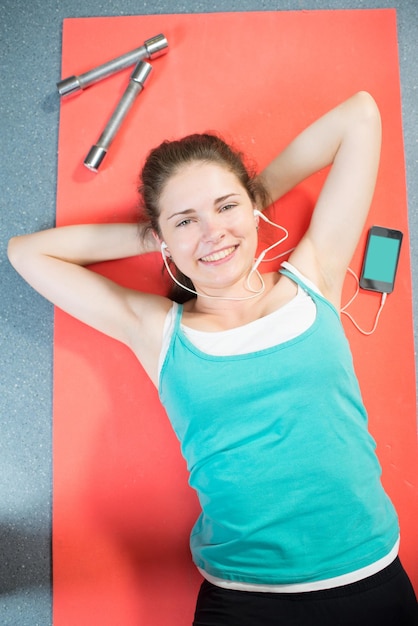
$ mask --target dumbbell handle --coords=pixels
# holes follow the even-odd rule
[[[143,45],[138,48],[107,62],[80,75],[66,78],[57,83],[58,92],[62,96],[70,95],[89,86],[110,75],[146,58],[154,59],[166,53],[168,46],[167,40],[163,34],[159,34],[145,41]]]
[[[95,145],[93,145],[84,161],[84,165],[91,170],[97,172],[99,167],[115,137],[115,136],[125,117],[139,94],[143,90],[145,82],[153,68],[148,62],[140,61],[135,68],[132,74],[128,85],[118,104],[110,118],[106,126]]]

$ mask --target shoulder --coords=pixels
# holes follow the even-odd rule
[[[126,303],[128,311],[128,315],[125,319],[128,325],[127,332],[128,340],[128,344],[136,353],[139,346],[153,349],[158,346],[161,341],[162,332],[166,317],[172,307],[173,303],[169,298],[163,296],[152,294],[147,294],[130,289],[126,296]]]
[[[176,305],[168,298],[161,296],[150,294],[131,293],[130,298],[130,307],[132,312],[129,330],[129,338],[128,345],[136,356],[154,384],[157,385],[158,377],[158,364],[163,343],[165,326],[169,315],[176,309]]]
[[[165,318],[167,314],[173,306],[173,301],[167,297],[154,294],[147,294],[130,289],[127,299],[128,305],[132,313],[132,319],[135,326],[139,325],[144,329],[151,331],[164,323]]]

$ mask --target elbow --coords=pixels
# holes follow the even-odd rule
[[[18,256],[19,242],[19,237],[12,237],[9,241],[8,243],[7,252],[8,259],[12,266],[15,266],[16,258]]]
[[[14,268],[18,271],[23,259],[23,260],[28,256],[25,253],[25,246],[24,244],[25,238],[24,234],[23,236],[17,236],[13,237],[9,240],[7,250],[7,254],[9,261]]]
[[[374,145],[379,152],[380,150],[382,131],[382,126],[380,112],[377,103],[371,94],[366,91],[359,91],[350,99],[349,104],[347,123],[348,123],[347,130],[349,135],[364,143],[365,141],[369,146]]]
[[[380,112],[377,104],[373,96],[369,92],[365,91],[360,91],[355,94],[354,99],[359,118],[364,121],[368,121],[371,123],[377,123],[379,126],[381,122],[380,116]]]

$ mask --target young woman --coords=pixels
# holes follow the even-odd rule
[[[374,443],[367,431],[367,419],[338,313],[344,277],[359,238],[372,199],[379,162],[381,129],[378,108],[370,95],[361,91],[320,118],[293,140],[258,177],[248,174],[239,155],[214,135],[195,135],[163,144],[151,152],[142,171],[140,191],[150,226],[143,226],[141,239],[136,224],[69,226],[11,239],[8,253],[13,266],[36,290],[73,316],[130,346],[157,388],[180,443],[203,510],[191,534],[191,554],[204,579],[196,606],[194,626],[353,625],[413,625],[418,618],[414,591],[398,559],[399,532],[396,514],[382,487]],[[315,207],[309,228],[279,273],[260,274],[255,259],[260,211],[308,176],[328,165],[332,165]],[[92,263],[135,255],[159,249],[183,296],[183,305],[161,296],[140,293],[120,286],[84,267]]]

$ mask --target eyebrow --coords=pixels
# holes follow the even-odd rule
[[[189,208],[191,209],[185,209],[181,211],[172,214],[166,219],[169,220],[178,216],[189,215],[195,213],[195,209]],[[223,202],[229,198],[233,196],[239,196],[241,195],[237,192],[232,192],[217,198],[214,201],[214,205],[216,205]]]

